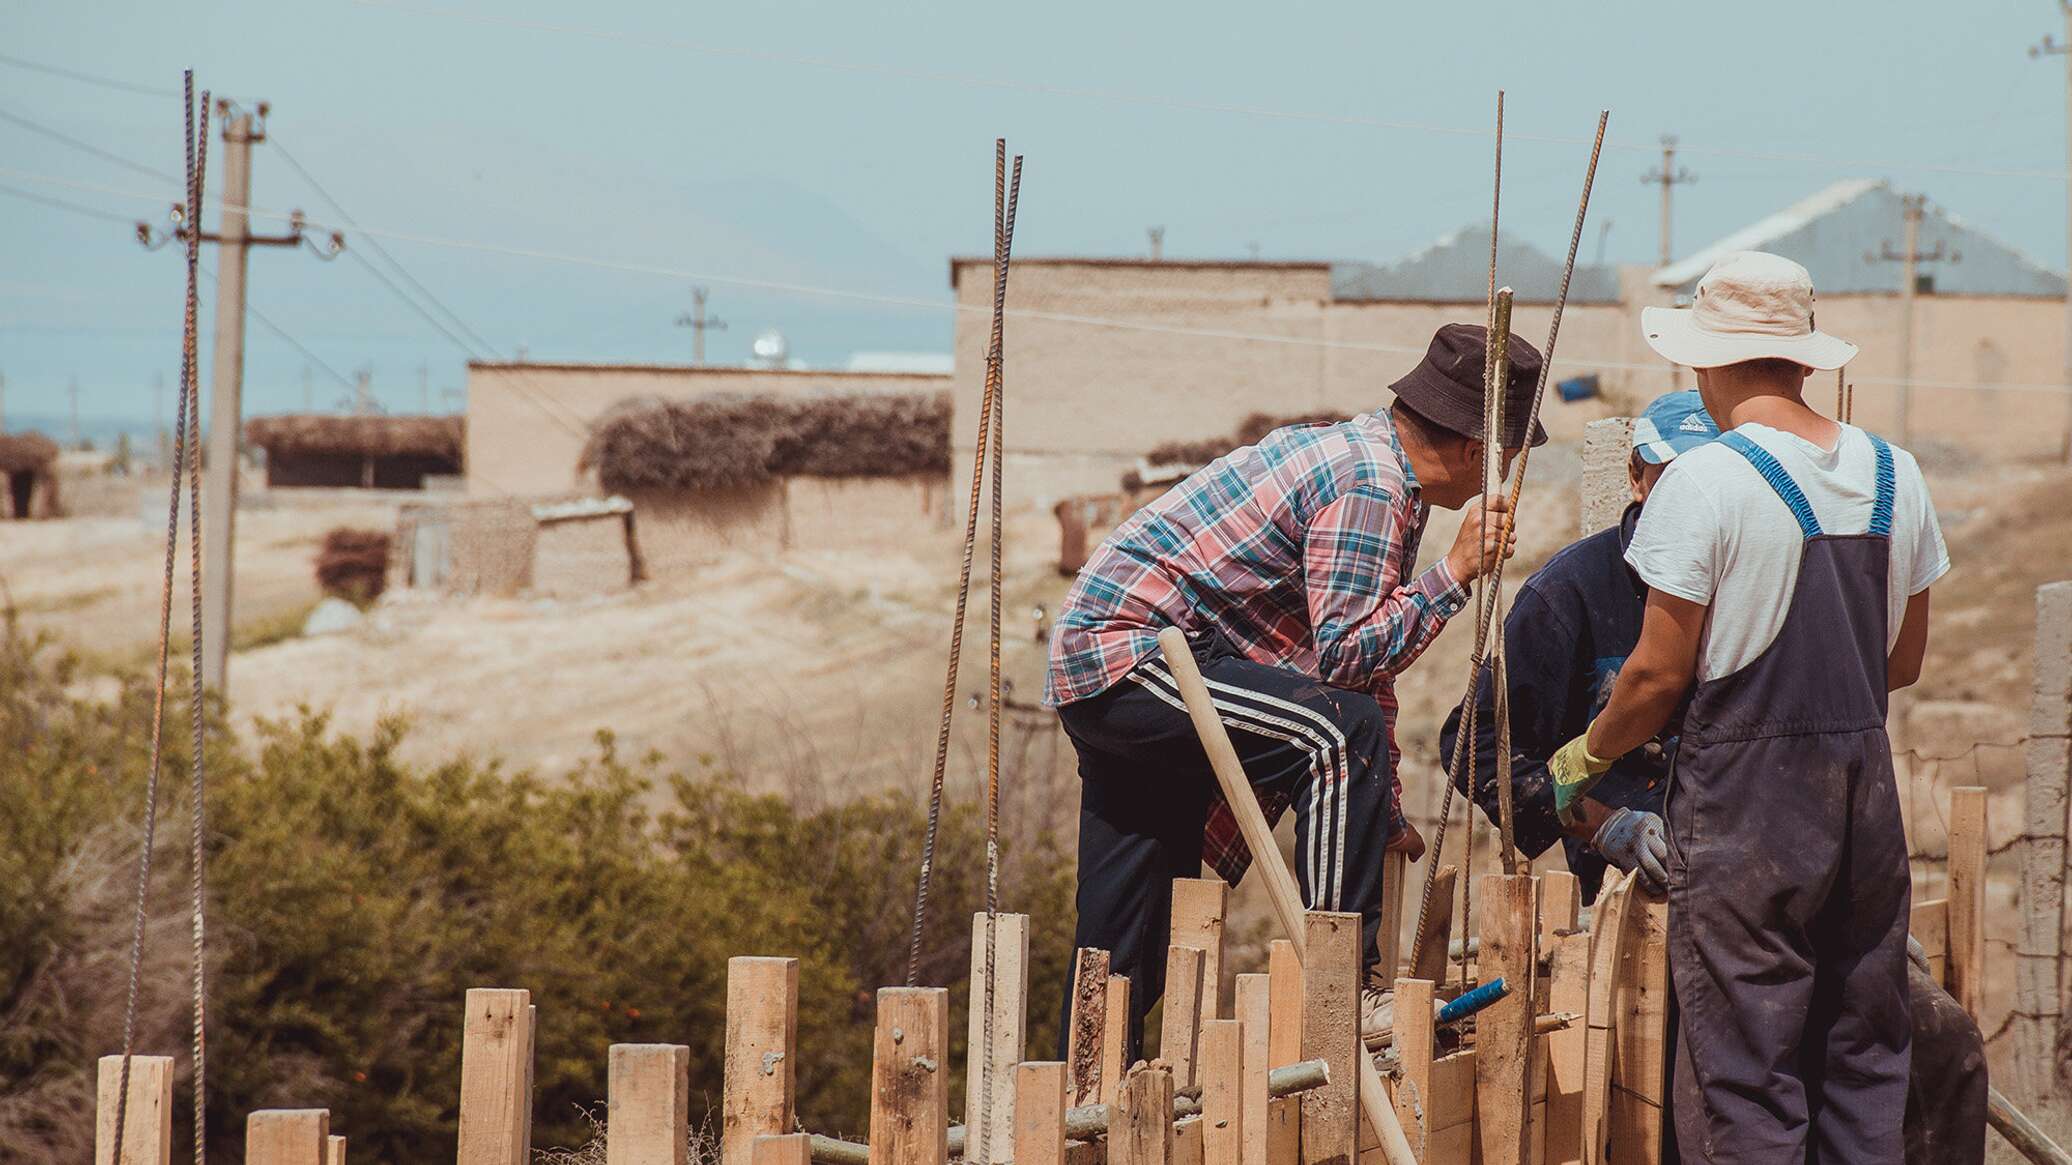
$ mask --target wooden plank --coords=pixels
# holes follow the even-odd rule
[[[1192,1088],[1196,1083],[1197,1046],[1205,986],[1204,977],[1206,952],[1190,946],[1170,946],[1167,951],[1165,970],[1165,992],[1161,1012],[1159,1056],[1173,1071],[1177,1089]]]
[[[1100,1047],[1101,1073],[1101,1103],[1115,1104],[1128,1063],[1128,1041],[1131,1011],[1131,995],[1130,982],[1126,976],[1111,974],[1105,983],[1105,1006]]]
[[[1059,1061],[1020,1062],[1013,1069],[1014,1104],[1013,1108],[1015,1159],[1020,1165],[1064,1165],[1066,1150],[1064,1115],[1066,1104],[1066,1065]]]
[[[1432,891],[1430,908],[1417,941],[1418,956],[1409,976],[1439,983],[1445,978],[1447,943],[1453,920],[1457,889],[1458,867],[1446,864],[1437,870]]]
[[[1139,1063],[1129,1072],[1118,1091],[1107,1141],[1109,1165],[1173,1165],[1173,1081],[1171,1073],[1162,1063]]]
[[[1980,1018],[1985,985],[1985,886],[1987,838],[1986,791],[1983,787],[1952,788],[1948,836],[1949,967],[1948,978],[1950,993],[1975,1021]]]
[[[122,1055],[103,1056],[98,1063],[95,1147],[95,1165],[170,1165],[171,1151],[174,1062],[173,1057],[132,1055],[127,1108],[123,1115],[122,1152],[118,1162],[114,1143],[118,1101],[122,1093]]]
[[[994,915],[994,1044],[990,1058],[985,1055],[986,913],[978,912],[973,915],[970,990],[967,1012],[967,1073],[964,1106],[968,1135],[967,1159],[977,1165],[996,1165],[1013,1160],[1013,1065],[1020,1061],[1025,1044],[1029,969],[1029,917],[1023,913]],[[990,1106],[980,1102],[990,1094]]]
[[[269,1109],[254,1111],[248,1115],[244,1165],[322,1165],[329,1141],[329,1112],[325,1109]]]
[[[1385,982],[1391,982],[1399,975],[1401,968],[1401,946],[1407,870],[1407,854],[1395,851],[1385,851],[1382,858],[1383,881],[1382,886],[1382,909],[1376,940],[1378,977]]]
[[[537,1035],[538,1005],[528,1003],[526,1010],[526,1032],[527,1050],[524,1063],[523,1103],[525,1110],[525,1118],[522,1123],[522,1144],[519,1156],[519,1162],[528,1163],[532,1162],[532,1111],[536,1077],[538,1040]]]
[[[1400,978],[1395,981],[1394,996],[1395,1015],[1393,1041],[1398,1057],[1399,1075],[1391,1098],[1413,1152],[1421,1162],[1426,1160],[1430,1128],[1426,1109],[1432,1102],[1432,1065],[1435,1049],[1435,984],[1428,980]]]
[[[690,1047],[670,1044],[613,1044],[608,1051],[607,1148],[605,1165],[687,1165],[688,1155]]]
[[[1532,1026],[1537,932],[1537,879],[1530,875],[1484,875],[1476,884],[1477,929],[1481,944],[1477,964],[1479,977],[1487,981],[1502,977],[1509,985],[1509,994],[1476,1015],[1476,1105],[1484,1165],[1527,1165],[1531,1128],[1528,1096],[1532,1078]]]
[[[1586,1024],[1574,1024],[1546,1037],[1546,1111],[1541,1140],[1547,1165],[1580,1165],[1587,1036]],[[1586,933],[1567,933],[1551,940],[1547,996],[1550,1011],[1588,1014],[1590,936]],[[1546,905],[1543,901],[1543,935]]]
[[[948,989],[890,987],[879,990],[874,1040],[869,1135],[869,1165],[945,1165],[948,1158]]]
[[[1929,966],[1929,973],[1935,982],[1947,988],[1948,954],[1948,904],[1946,899],[1934,899],[1926,901],[1917,901],[1911,906],[1910,933],[1923,947]]]
[[[811,1165],[811,1135],[804,1133],[767,1134],[754,1137],[751,1141],[750,1155],[751,1165]]]
[[[728,959],[726,1023],[722,1089],[721,1165],[752,1165],[753,1140],[758,1135],[785,1135],[794,1129],[798,963],[796,958],[739,956]]]
[[[1645,899],[1635,903],[1633,927],[1615,987],[1613,1005],[1620,1019],[1613,1041],[1611,1101],[1609,1111],[1610,1151],[1607,1160],[1614,1165],[1656,1165],[1660,1158],[1668,1088],[1666,1028],[1669,997],[1667,942],[1668,908],[1665,901]]]
[[[1239,974],[1235,980],[1235,1011],[1243,1029],[1242,1094],[1242,1165],[1267,1165],[1269,1131],[1267,1077],[1271,1067],[1271,979],[1269,974]]]
[[[459,1105],[457,1162],[461,1165],[528,1165],[531,1120],[530,1087],[532,1076],[534,1019],[528,990],[475,988],[466,992]]]
[[[347,1137],[340,1135],[333,1134],[328,1136],[324,1159],[324,1165],[346,1165],[347,1157]]]
[[[1302,1095],[1302,1165],[1352,1165],[1358,1132],[1358,1065],[1364,1054],[1359,1039],[1360,988],[1362,984],[1361,921],[1358,914],[1314,911],[1306,914],[1303,1008],[1302,1057],[1325,1060],[1331,1071],[1331,1084]]]
[[[1273,1098],[1268,1105],[1268,1133],[1266,1142],[1268,1165],[1299,1165],[1301,1153],[1301,1140],[1300,1103],[1297,1097]]]
[[[1273,1067],[1281,1067],[1301,1060],[1304,992],[1302,964],[1293,941],[1277,938],[1269,943],[1269,968],[1271,1019],[1270,1036],[1270,1054]]]
[[[1103,1062],[1101,1051],[1106,1028],[1106,1006],[1110,961],[1109,952],[1098,948],[1078,948],[1075,958],[1072,1004],[1069,1017],[1067,1067],[1068,1096],[1072,1107],[1101,1102]]]
[[[1205,1141],[1205,1123],[1199,1115],[1178,1120],[1174,1125],[1172,1143],[1172,1165],[1204,1165]]]
[[[1219,878],[1205,879],[1176,879],[1173,888],[1170,945],[1195,947],[1205,952],[1200,1015],[1197,1025],[1225,1014],[1223,989],[1225,944],[1225,921],[1228,909],[1229,886]]]
[[[1238,1020],[1210,1020],[1199,1033],[1199,1073],[1202,1091],[1202,1116],[1205,1165],[1241,1165],[1244,1130],[1243,1056],[1244,1044],[1243,1026]]]
[[[1612,1079],[1613,1038],[1619,1028],[1617,980],[1631,936],[1635,879],[1631,873],[1609,877],[1597,898],[1593,921],[1588,994],[1582,1129],[1582,1155],[1585,1165],[1601,1165],[1605,1158]]]
[[[1554,950],[1562,933],[1576,929],[1580,915],[1580,882],[1574,875],[1566,871],[1551,870],[1541,873],[1539,942],[1542,952]]]

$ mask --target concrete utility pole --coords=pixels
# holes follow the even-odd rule
[[[163,372],[155,372],[153,379],[153,401],[155,448],[155,455],[159,464],[164,465],[169,463],[167,456],[168,448],[168,436],[164,422],[164,412],[163,403],[165,382]]]
[[[355,385],[353,399],[353,415],[363,416],[370,415],[374,412],[371,388],[371,367],[364,367],[355,371]]]
[[[4,400],[5,392],[5,379],[4,374],[0,374],[0,433],[6,433]]]
[[[233,610],[235,522],[242,415],[242,387],[248,251],[253,246],[297,247],[305,244],[301,212],[292,212],[288,233],[276,236],[253,235],[249,226],[252,144],[265,141],[264,123],[270,104],[258,101],[255,113],[232,112],[232,102],[219,99],[216,112],[223,121],[224,160],[221,222],[217,233],[201,232],[200,241],[219,245],[218,290],[210,389],[210,412],[204,461],[203,508],[205,558],[203,582],[203,684],[220,692],[224,687]],[[197,213],[183,207],[176,239],[201,229]],[[317,250],[319,257],[331,258],[344,246],[341,236],[332,234],[330,254]],[[137,236],[148,248],[154,245],[150,226],[139,223]]]
[[[78,408],[79,388],[76,377],[69,379],[67,393],[69,401],[70,415],[69,427],[70,447],[75,450],[83,448]]]
[[[702,287],[693,287],[691,291],[693,308],[691,312],[680,315],[675,322],[678,326],[687,327],[692,331],[693,343],[693,366],[703,366],[705,362],[704,349],[705,333],[708,329],[724,331],[726,327],[725,321],[714,317],[708,318],[706,314],[707,290]]]
[[[313,370],[310,365],[304,364],[302,371],[303,412],[306,414],[314,412],[313,383]]]
[[[1660,185],[1660,222],[1659,267],[1667,267],[1673,260],[1672,237],[1672,186],[1695,183],[1697,176],[1686,169],[1679,168],[1674,161],[1678,140],[1675,135],[1665,135],[1661,138],[1662,160],[1659,167],[1641,176],[1642,184]]]
[[[1163,260],[1163,239],[1166,229],[1162,226],[1152,226],[1147,229],[1150,247],[1150,259],[1155,262]]]
[[[1915,307],[1920,281],[1917,264],[1924,262],[1957,261],[1960,257],[1954,250],[1946,254],[1940,239],[1931,251],[1924,252],[1919,249],[1919,230],[1925,208],[1925,195],[1902,195],[1903,213],[1903,247],[1897,251],[1887,242],[1879,254],[1867,256],[1870,261],[1901,262],[1903,266],[1901,294],[1902,308],[1900,327],[1900,382],[1898,394],[1896,428],[1898,439],[1902,445],[1910,443],[1910,409],[1913,375],[1913,339]]]
[[[421,414],[426,415],[431,414],[430,393],[428,375],[428,362],[421,361],[418,367],[420,390]]]
[[[2029,54],[2033,59],[2054,55],[2065,57],[2066,81],[2068,164],[2072,164],[2072,2],[2060,0],[2059,6],[2065,25],[2065,42],[2059,42],[2048,34],[2037,44],[2030,47]],[[2064,329],[2063,377],[2068,393],[2072,393],[2072,184],[2067,184],[2068,288]],[[2067,396],[2067,427],[2062,443],[2061,456],[2068,464],[2072,464],[2072,395]]]

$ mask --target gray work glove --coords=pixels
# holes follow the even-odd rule
[[[1666,892],[1667,882],[1666,860],[1668,853],[1665,824],[1660,816],[1621,806],[1609,816],[1593,839],[1593,846],[1611,864],[1621,870],[1637,870],[1643,890],[1658,896]]]

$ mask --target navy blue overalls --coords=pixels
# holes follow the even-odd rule
[[[1745,668],[1697,684],[1687,715],[1667,807],[1670,836],[1670,962],[1682,1022],[1675,1071],[1675,1127],[1684,1161],[1900,1163],[1908,1090],[1910,1014],[1905,948],[1910,902],[1909,868],[1887,735],[1888,581],[1894,489],[1893,452],[1876,436],[1876,492],[1870,529],[1859,535],[1824,534],[1803,493],[1776,458],[1737,432],[1721,438],[1765,478],[1795,517],[1807,541],[1785,620],[1776,640]]]

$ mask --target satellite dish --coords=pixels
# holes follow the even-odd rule
[[[753,357],[757,362],[771,366],[782,366],[788,357],[788,344],[781,332],[773,327],[759,333],[752,342],[751,349]]]

